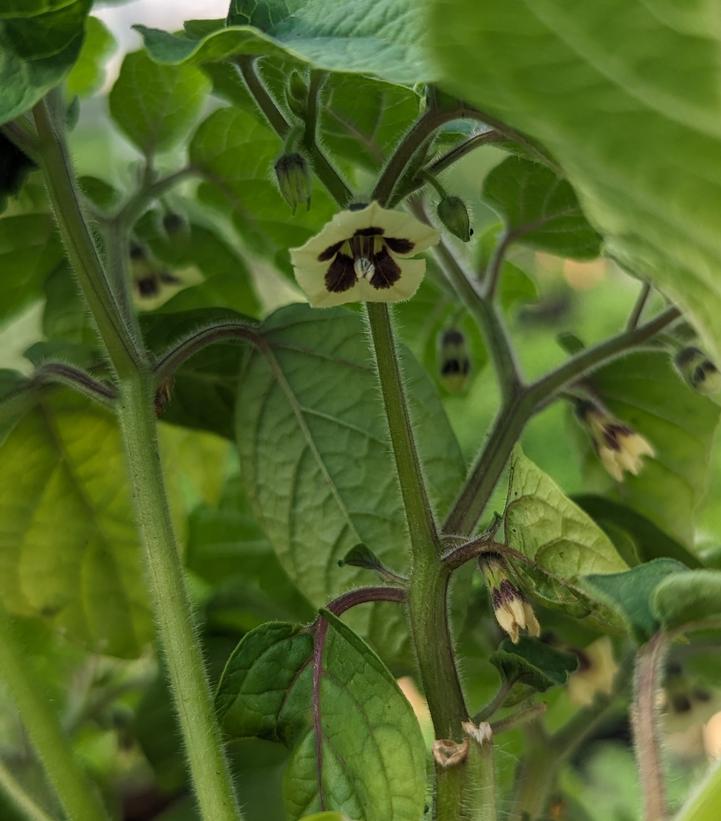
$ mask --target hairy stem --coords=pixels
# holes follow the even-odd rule
[[[125,446],[128,470],[141,542],[144,554],[161,647],[165,656],[171,689],[186,747],[186,754],[202,818],[206,821],[234,821],[241,818],[224,752],[187,592],[178,549],[171,524],[158,450],[154,409],[154,378],[133,317],[123,317],[116,291],[104,268],[79,205],[77,191],[60,118],[52,115],[47,100],[35,107],[42,165],[55,211],[55,215],[83,294],[99,328],[102,338],[119,378],[118,416]]]
[[[636,328],[639,323],[651,293],[651,287],[649,283],[643,283],[637,299],[630,314],[627,324],[627,330],[632,330]]]
[[[659,632],[637,651],[634,683],[634,695],[631,716],[636,756],[644,802],[644,821],[664,821],[668,816],[662,757],[657,698],[663,662],[667,649],[667,640],[664,632]]]
[[[124,315],[119,301],[105,272],[104,267],[80,206],[78,192],[58,109],[63,107],[59,92],[55,90],[33,108],[38,135],[38,160],[43,172],[57,223],[71,263],[111,361],[118,374],[132,372],[144,360],[137,323]]]
[[[10,616],[0,606],[0,675],[7,686],[30,738],[67,816],[75,821],[98,821],[109,818],[101,802],[96,788],[85,774],[61,728],[59,720],[50,703],[38,689],[30,674],[23,648],[18,644]]]
[[[53,362],[48,362],[40,365],[32,375],[32,382],[37,385],[52,384],[60,384],[82,393],[89,398],[107,407],[112,407],[117,396],[117,392],[114,386],[97,380],[85,371],[65,363]]]
[[[126,449],[135,509],[151,585],[152,599],[156,602],[158,629],[185,744],[198,802],[203,818],[209,821],[233,821],[240,817],[220,732],[216,720],[199,640],[196,630],[168,507],[158,449],[154,404],[154,379],[140,374],[123,382],[120,400],[119,417]]]

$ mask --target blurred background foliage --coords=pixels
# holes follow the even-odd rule
[[[281,146],[265,129],[237,80],[216,64],[205,77],[196,69],[166,70],[197,102],[178,114],[191,136],[159,146],[155,160],[159,174],[184,167],[189,140],[192,161],[225,178],[227,187],[255,212],[250,216],[211,185],[190,179],[169,191],[136,224],[129,253],[137,303],[149,341],[160,348],[181,331],[169,314],[193,309],[231,309],[260,320],[281,305],[305,301],[293,281],[283,249],[302,240],[334,210],[325,193],[314,190],[312,212],[278,221],[271,165]],[[243,355],[238,347],[220,345],[196,357],[179,375],[163,422],[161,439],[176,524],[180,532],[212,678],[216,683],[232,648],[246,632],[271,619],[305,623],[315,610],[289,577],[250,508],[239,475],[233,436],[234,381]],[[29,613],[15,624],[29,664],[57,706],[76,749],[120,818],[195,819],[169,698],[150,643],[151,627],[142,601],[128,609],[137,626],[137,643],[115,648],[114,656],[88,651]],[[567,403],[558,402],[533,419],[522,438],[524,452],[599,521],[622,554],[646,561],[662,538],[717,567],[721,561],[721,455],[712,440],[717,417],[709,399],[709,420],[700,434],[688,428],[683,405],[660,424],[644,404],[649,395],[641,380],[652,366],[671,393],[689,391],[670,367],[667,353],[632,364],[625,362],[594,377],[611,410],[652,437],[675,425],[678,448],[686,454],[700,435],[704,459],[678,471],[678,484],[693,488],[690,497],[674,487],[651,500],[653,477],[642,476],[612,490]],[[120,76],[123,54],[141,46],[133,22],[173,30],[188,18],[225,16],[227,2],[166,4],[137,0],[123,4],[96,3],[84,55],[66,81],[67,98],[80,97],[71,134],[72,152],[85,194],[100,212],[113,209],[133,192],[143,171],[141,156],[125,135],[133,136],[133,81],[143,85],[143,55],[131,56]],[[512,249],[504,276],[503,308],[524,374],[535,378],[568,357],[560,336],[571,335],[590,345],[622,330],[642,286],[608,259],[572,260],[519,244]],[[24,227],[39,239],[37,252],[19,259],[7,235],[1,235],[0,254],[8,270],[33,271],[24,296],[0,316],[0,367],[26,374],[50,355],[87,363],[96,340],[64,265],[52,225],[43,217],[44,196],[38,173],[30,168],[18,195],[5,203],[1,220],[14,219],[12,234]],[[498,389],[481,335],[431,272],[416,298],[395,311],[400,334],[434,381],[467,464],[477,451],[499,406]],[[665,693],[672,800],[681,801],[689,783],[721,749],[721,672],[717,636],[704,636],[674,651]],[[360,191],[369,186],[386,152],[419,111],[420,95],[405,89],[339,75],[331,80],[322,131],[327,145]],[[640,799],[624,709],[616,709],[566,763],[551,818],[627,821],[638,817]],[[471,703],[483,705],[497,690],[499,673],[485,658],[499,639],[480,578],[472,579],[454,603],[462,671]],[[286,748],[268,741],[241,738],[230,745],[233,766],[248,821],[282,821],[285,817],[281,797]],[[498,232],[498,214],[481,198],[485,178],[508,155],[497,147],[471,153],[442,174],[444,188],[467,203],[475,230],[472,251],[480,269]],[[52,799],[8,698],[0,697],[0,760],[42,805],[54,812]],[[471,374],[460,390],[451,390],[441,377],[440,337],[450,326],[465,331]],[[588,645],[599,633],[551,611],[538,612],[543,627],[577,649]],[[419,715],[428,741],[432,731],[406,653],[386,658]],[[509,788],[523,741],[515,731],[497,741],[500,783]],[[549,728],[561,726],[576,710],[564,688],[545,692]],[[264,71],[269,86],[280,88],[289,66],[270,60]],[[234,175],[234,155],[252,150],[258,166]],[[354,134],[343,124],[351,117],[375,124],[372,136]],[[618,518],[610,502],[622,502],[647,519]],[[506,484],[501,481],[488,511],[503,510]],[[56,421],[76,437],[67,409],[58,407]],[[21,818],[0,791],[0,817]],[[464,136],[463,125],[442,135],[449,147]],[[112,460],[120,453],[110,433],[102,458]],[[231,132],[235,141],[214,153],[220,134]],[[593,509],[589,494],[608,500],[608,506]],[[654,296],[649,315],[664,302]]]

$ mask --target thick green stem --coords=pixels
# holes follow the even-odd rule
[[[101,803],[96,788],[84,773],[68,741],[63,734],[58,717],[31,677],[23,648],[18,644],[9,615],[0,606],[0,676],[7,686],[34,747],[54,788],[67,817],[73,821],[98,821],[109,817]]]
[[[171,687],[186,747],[186,752],[202,817],[208,821],[234,821],[240,817],[206,674],[199,640],[195,626],[168,507],[158,449],[154,403],[154,381],[152,377],[139,374],[122,382],[118,413],[126,449],[135,510],[147,567],[152,599],[156,604],[157,624]]]
[[[559,765],[557,761],[558,752],[549,745],[547,737],[540,730],[540,722],[535,722],[527,728],[525,735],[524,756],[517,773],[517,788],[513,805],[508,816],[508,821],[535,821],[542,817],[557,774]]]
[[[34,113],[38,136],[38,159],[44,173],[45,181],[58,226],[70,260],[101,337],[115,370],[120,374],[133,371],[143,360],[136,321],[128,317],[112,288],[81,208],[74,174],[57,109],[62,106],[58,91],[52,93],[35,106]]]
[[[44,100],[35,109],[42,165],[57,221],[82,291],[119,378],[118,415],[127,455],[127,465],[160,640],[186,748],[186,753],[201,815],[205,821],[234,821],[241,818],[223,748],[183,574],[182,566],[170,518],[158,451],[154,410],[154,377],[141,344],[135,316],[123,316],[117,293],[104,268],[81,210],[61,122]]]

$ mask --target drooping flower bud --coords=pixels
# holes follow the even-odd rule
[[[500,626],[509,636],[514,644],[518,642],[521,629],[530,635],[537,638],[540,634],[540,626],[532,607],[523,594],[510,579],[506,562],[500,554],[493,552],[487,552],[480,555],[479,564],[488,588],[496,620]]]
[[[678,370],[689,386],[700,393],[707,395],[717,394],[721,389],[721,374],[716,366],[706,355],[703,351],[696,347],[691,346],[683,349],[675,355],[675,364]]]
[[[444,195],[437,206],[437,213],[439,218],[443,224],[449,231],[460,239],[465,242],[469,241],[473,233],[470,223],[470,219],[468,211],[464,202],[460,197],[452,195]]]
[[[610,695],[613,690],[613,686],[618,670],[618,666],[614,658],[612,642],[608,636],[603,636],[593,642],[581,651],[576,651],[579,659],[579,668],[568,677],[568,693],[571,701],[578,706],[587,706],[593,703],[597,695],[601,694]]]
[[[470,371],[470,362],[464,334],[456,328],[445,329],[440,338],[440,346],[439,355],[441,380],[448,391],[452,393],[460,393],[465,389]]]
[[[294,213],[299,205],[304,204],[309,208],[311,197],[311,178],[307,163],[299,152],[284,153],[276,162],[274,167],[280,192]]]
[[[651,444],[641,435],[614,417],[597,403],[587,400],[578,400],[576,406],[577,416],[590,433],[596,451],[602,464],[609,474],[618,482],[623,482],[625,470],[637,476],[643,465],[643,456],[655,457],[655,451]]]
[[[286,90],[286,98],[289,108],[294,114],[302,119],[305,118],[307,111],[308,87],[305,80],[298,71],[293,71],[290,76]]]

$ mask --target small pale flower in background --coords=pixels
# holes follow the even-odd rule
[[[484,576],[490,595],[495,617],[499,625],[509,636],[514,644],[519,643],[520,631],[525,630],[531,636],[536,637],[540,636],[540,626],[532,607],[521,592],[509,578],[506,562],[500,554],[493,552],[489,552],[479,555],[479,566]]]
[[[352,302],[398,302],[413,297],[421,282],[426,268],[425,260],[410,258],[437,243],[440,236],[436,230],[406,213],[383,208],[375,201],[364,207],[339,211],[319,232],[302,246],[290,250],[296,279],[313,307],[327,307]]]
[[[676,354],[675,363],[679,371],[690,387],[702,394],[711,395],[721,392],[721,374],[716,366],[703,351],[696,347],[691,346],[683,349]]]
[[[603,636],[592,643],[578,653],[579,659],[579,667],[568,679],[568,692],[570,700],[578,706],[587,706],[593,703],[597,695],[611,695],[618,670],[618,666],[614,658],[612,642],[609,637]]]
[[[596,403],[585,400],[578,400],[576,408],[578,417],[590,433],[595,449],[603,466],[615,481],[622,482],[626,471],[638,476],[643,466],[643,456],[654,457],[656,452],[647,439],[627,425],[621,422]]]

